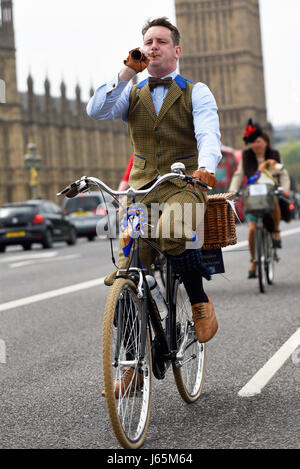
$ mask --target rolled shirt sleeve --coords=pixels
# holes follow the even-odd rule
[[[209,171],[215,173],[218,164],[222,157],[221,150],[221,138],[217,104],[213,95],[209,89],[205,84],[199,82],[193,87],[192,96],[193,116],[195,135],[197,141],[198,155],[198,167],[204,167]]]
[[[121,118],[126,124],[128,119],[129,97],[132,86],[132,82],[119,82],[117,75],[113,79],[97,88],[94,94],[90,99],[87,105],[87,114],[92,118],[96,120],[113,120]]]
[[[228,188],[229,192],[235,192],[239,191],[242,185],[243,181],[245,177],[244,169],[243,164],[243,160],[241,159],[236,170],[233,175],[232,178],[229,189]]]

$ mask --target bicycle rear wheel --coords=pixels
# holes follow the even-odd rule
[[[152,378],[151,369],[152,365],[150,339],[148,328],[147,333],[144,361],[140,362],[140,354],[142,337],[141,316],[142,301],[137,297],[135,284],[130,279],[117,279],[111,288],[107,299],[103,327],[103,366],[104,388],[108,411],[112,427],[116,437],[122,447],[129,449],[135,449],[140,447],[144,441],[149,424],[152,392]],[[124,373],[129,368],[133,369],[132,378],[126,381]]]
[[[206,344],[199,343],[196,336],[192,314],[192,308],[186,291],[183,284],[176,281],[175,285],[176,299],[176,313],[177,335],[177,342],[178,346],[177,361],[173,364],[173,373],[178,391],[183,400],[188,403],[193,403],[199,398],[203,388],[205,375],[206,361]]]
[[[263,229],[261,228],[257,228],[256,233],[256,242],[257,262],[258,272],[259,288],[261,293],[265,293],[265,268],[264,261],[265,263],[264,252],[264,236]]]
[[[265,250],[265,270],[267,282],[269,285],[273,284],[275,275],[275,261],[276,255],[274,251],[275,251],[273,247],[272,236],[270,232],[267,232],[265,238],[265,242],[264,246]]]

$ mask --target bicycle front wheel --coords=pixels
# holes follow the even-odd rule
[[[177,341],[178,347],[177,360],[173,364],[173,372],[177,388],[183,400],[188,403],[193,403],[199,398],[203,388],[205,375],[206,361],[206,344],[199,343],[195,332],[191,305],[187,293],[183,284],[175,282],[176,304],[176,315]]]
[[[142,326],[141,322],[142,312],[142,302],[137,296],[135,284],[130,279],[117,279],[111,288],[106,304],[103,328],[103,366],[104,388],[108,411],[112,427],[116,437],[122,447],[129,449],[135,449],[140,447],[144,441],[149,424],[152,392],[151,351],[149,331],[147,333],[144,359],[141,360]]]

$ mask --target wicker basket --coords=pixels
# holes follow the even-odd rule
[[[235,193],[221,193],[208,196],[208,204],[204,221],[204,241],[202,249],[215,249],[236,244],[237,240],[235,218],[234,212],[227,200],[231,200],[235,198]]]
[[[275,186],[268,184],[256,184],[247,187],[245,203],[246,211],[257,216],[262,216],[273,211],[275,206],[275,198],[274,194],[275,190]],[[261,191],[258,189],[262,188]]]

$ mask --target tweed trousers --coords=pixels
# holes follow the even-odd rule
[[[147,225],[148,231],[147,238],[158,244],[161,250],[173,256],[177,256],[183,253],[187,248],[187,243],[192,243],[198,226],[204,222],[204,216],[207,205],[207,193],[191,189],[187,187],[180,188],[171,182],[167,182],[156,190],[147,196],[142,202],[146,206],[148,215]],[[141,262],[144,268],[148,270],[158,252],[140,239],[139,246],[139,253]],[[124,239],[120,238],[118,268],[128,268],[129,258],[124,256],[123,251],[124,243]]]

